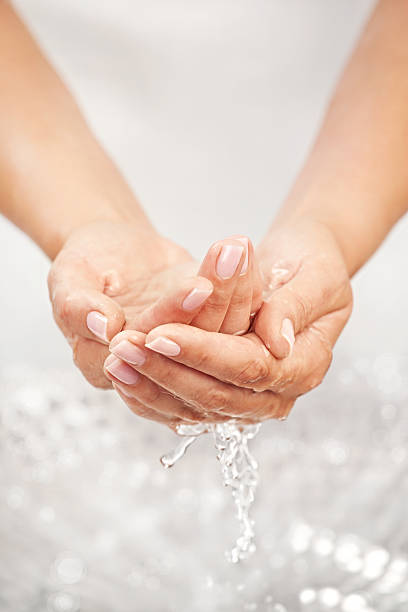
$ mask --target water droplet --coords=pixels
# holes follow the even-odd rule
[[[299,600],[303,605],[307,605],[311,604],[315,602],[317,597],[316,590],[311,588],[307,588],[302,590],[299,594]]]
[[[60,581],[66,584],[75,584],[81,580],[85,572],[85,568],[84,564],[82,560],[76,557],[72,556],[65,555],[58,558],[55,563],[55,567],[56,573]]]
[[[13,509],[18,509],[22,506],[24,499],[24,492],[22,488],[17,486],[12,486],[9,490],[6,495],[6,501],[9,507]]]
[[[76,597],[69,593],[59,592],[50,595],[47,601],[47,608],[48,612],[75,612],[79,611],[79,601]]]
[[[174,464],[184,456],[188,447],[197,439],[197,436],[186,436],[176,447],[176,448],[165,455],[162,456],[160,460],[162,464],[166,469],[174,466]]]
[[[325,587],[318,592],[318,599],[322,605],[328,608],[333,608],[337,606],[340,602],[341,598],[339,591],[335,588],[331,587]]]
[[[355,594],[350,594],[345,597],[342,604],[342,608],[341,608],[343,612],[364,612],[367,606],[367,601],[362,595],[354,593]]]

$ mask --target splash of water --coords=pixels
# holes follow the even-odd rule
[[[177,429],[177,433],[184,438],[173,451],[161,457],[161,463],[166,468],[172,467],[176,462],[184,456],[188,447],[203,433],[213,433],[217,457],[221,465],[224,486],[231,488],[233,498],[236,506],[239,525],[239,535],[234,546],[231,551],[227,552],[227,558],[230,562],[235,563],[248,558],[256,549],[255,543],[254,522],[250,515],[250,510],[255,498],[255,494],[259,479],[258,466],[248,447],[248,441],[254,438],[259,430],[261,424],[251,425],[238,425],[235,420],[220,424],[180,425]]]

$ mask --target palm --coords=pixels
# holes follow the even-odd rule
[[[158,236],[149,236],[141,243],[140,235],[132,227],[107,225],[98,223],[91,227],[82,229],[69,240],[63,252],[66,262],[69,260],[71,266],[85,268],[84,273],[98,279],[104,293],[115,300],[124,310],[126,317],[126,326],[131,327],[135,316],[173,287],[177,279],[183,276],[190,276],[196,273],[198,265],[187,251],[169,240]]]
[[[101,387],[111,387],[103,372],[103,363],[108,354],[108,348],[99,341],[90,338],[84,326],[83,312],[90,308],[82,301],[92,294],[96,299],[103,294],[118,304],[125,315],[125,328],[137,325],[137,315],[172,287],[181,274],[190,276],[194,274],[198,266],[187,251],[174,243],[153,233],[145,235],[136,226],[103,222],[98,222],[80,228],[71,235],[53,263],[49,277],[49,286],[55,319],[72,348],[75,362],[91,384]]]

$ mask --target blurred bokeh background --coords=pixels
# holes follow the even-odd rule
[[[233,509],[222,491],[211,444],[202,441],[174,471],[163,475],[155,464],[165,445],[173,445],[172,434],[128,415],[117,399],[87,387],[73,368],[69,349],[52,319],[45,285],[49,262],[31,241],[5,219],[0,219],[3,340],[0,347],[2,379],[2,525],[0,529],[0,562],[8,568],[1,575],[0,603],[7,612],[63,611],[272,610],[279,612],[303,610],[406,610],[407,534],[402,522],[406,459],[405,421],[408,287],[406,271],[408,222],[404,219],[354,281],[355,311],[338,345],[331,373],[319,390],[300,400],[284,431],[275,424],[265,426],[252,448],[260,460],[262,482],[255,516],[265,535],[258,556],[242,569],[225,568],[222,553],[226,530],[233,535]],[[91,126],[126,176],[158,228],[200,257],[213,240],[240,231],[258,242],[286,194],[312,142],[334,84],[373,5],[372,0],[120,0],[69,0],[18,0],[14,3],[78,100]],[[44,461],[40,446],[55,467],[44,481],[26,469]],[[82,458],[59,474],[61,449],[74,452]],[[397,563],[397,587],[373,587]],[[62,427],[54,439],[44,424],[52,417]],[[140,521],[130,537],[124,526]],[[119,484],[128,467],[134,478]],[[107,498],[112,503],[109,512],[102,508]],[[79,407],[88,406],[86,419]],[[197,468],[203,479],[197,484]]]

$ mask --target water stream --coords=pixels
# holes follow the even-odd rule
[[[221,465],[224,486],[230,487],[236,507],[239,526],[239,534],[233,549],[225,554],[230,562],[235,563],[246,559],[256,550],[255,541],[254,522],[250,515],[250,511],[255,498],[255,494],[259,479],[258,466],[248,447],[248,442],[255,437],[261,425],[238,425],[235,420],[220,424],[179,425],[176,432],[183,438],[173,450],[161,457],[161,463],[166,468],[171,467],[184,456],[188,447],[203,433],[213,433],[217,457]]]

